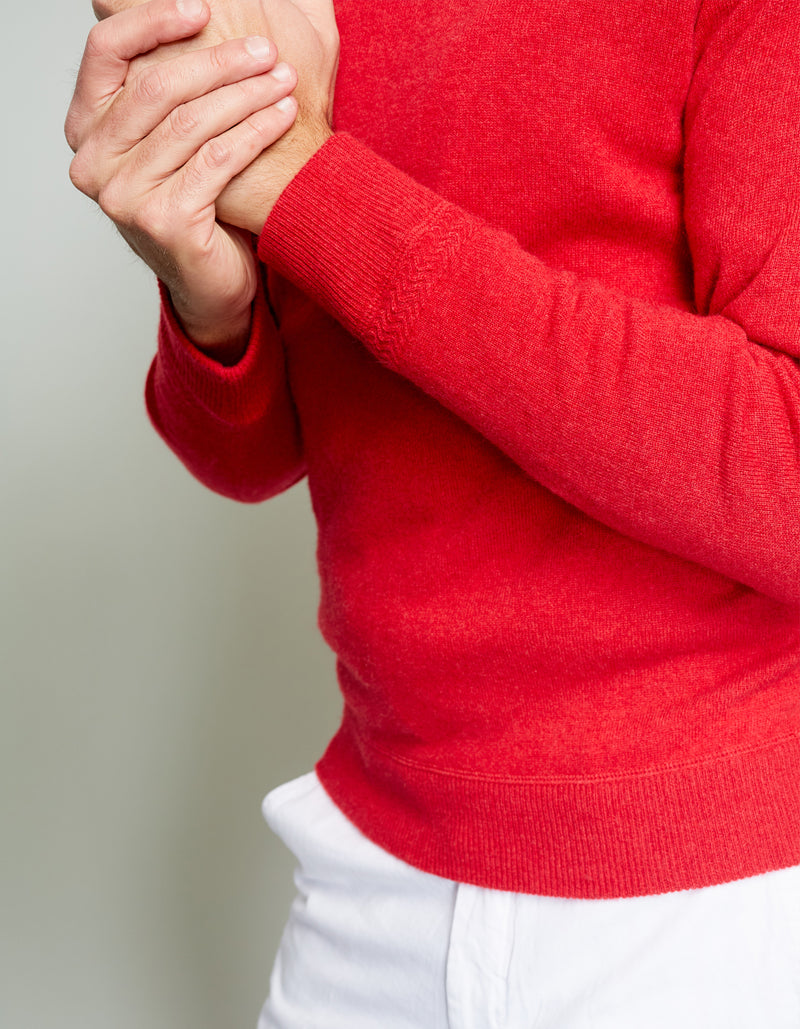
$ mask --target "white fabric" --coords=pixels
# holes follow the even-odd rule
[[[297,858],[296,894],[280,946],[257,1029],[800,1029],[800,866],[712,887],[644,897],[598,900],[569,899],[495,891],[457,883],[415,869],[370,842],[331,801],[313,771],[271,790],[263,802],[264,818]]]

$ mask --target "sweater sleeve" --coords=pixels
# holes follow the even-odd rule
[[[800,21],[792,4],[760,0],[706,1],[695,28],[695,64],[685,107],[684,216],[694,266],[696,313],[626,295],[595,280],[548,267],[512,238],[423,187],[345,132],[334,135],[291,183],[271,212],[258,241],[259,256],[315,299],[381,360],[461,417],[549,490],[615,531],[707,567],[784,603],[800,604],[800,147]]]
[[[276,495],[302,478],[306,471],[297,419],[286,376],[283,346],[268,304],[262,274],[254,303],[250,336],[245,353],[234,366],[226,366],[208,357],[188,339],[177,320],[166,287],[158,281],[161,302],[157,352],[146,377],[145,400],[148,414],[157,432],[193,476],[215,492],[241,502],[254,503]]]

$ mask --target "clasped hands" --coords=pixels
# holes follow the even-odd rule
[[[98,203],[133,249],[149,264],[169,289],[176,311],[196,339],[219,339],[241,333],[258,283],[250,233],[258,234],[283,189],[332,134],[331,121],[339,42],[331,0],[93,0],[98,22],[89,35],[65,125],[65,136],[75,155],[69,169],[74,185]]]

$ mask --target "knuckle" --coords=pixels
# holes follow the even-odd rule
[[[164,245],[169,237],[169,220],[161,205],[151,202],[140,206],[137,212],[136,221],[136,228],[147,237],[159,244]]]
[[[102,211],[113,221],[118,224],[126,224],[129,220],[127,204],[118,184],[113,180],[104,185],[99,191],[97,201]]]
[[[265,87],[270,84],[261,82],[260,77],[246,79],[230,84],[217,91],[220,111],[234,110],[243,113],[247,110],[251,110],[254,103],[266,93]]]
[[[183,185],[186,195],[193,195],[197,188],[202,186],[206,178],[208,166],[204,161],[200,161],[194,160],[187,163],[183,171]]]
[[[136,100],[148,106],[158,106],[164,101],[168,94],[169,84],[162,69],[157,66],[152,66],[143,71],[135,81],[133,91]]]
[[[102,20],[108,17],[115,12],[114,5],[106,0],[92,0],[92,4],[93,12],[98,20]]]
[[[225,73],[228,69],[230,62],[230,56],[229,52],[230,48],[223,45],[210,48],[207,53],[207,59],[212,71],[219,75]]]
[[[88,174],[88,169],[82,153],[77,153],[69,165],[69,178],[73,185],[80,191],[88,195],[92,194],[91,183]]]
[[[65,121],[63,129],[65,138],[69,146],[73,153],[77,153],[80,143],[78,136],[77,120],[71,107]]]
[[[232,154],[231,146],[219,139],[212,139],[205,144],[201,151],[203,163],[211,169],[217,169],[223,167],[230,161]]]
[[[95,58],[103,55],[107,52],[109,40],[108,39],[108,27],[102,23],[98,23],[91,28],[88,34],[85,49],[85,56],[88,58]]]
[[[169,116],[169,125],[170,133],[180,139],[184,139],[193,135],[199,127],[200,121],[198,113],[194,105],[190,104],[181,104],[172,111]]]
[[[263,147],[261,140],[265,130],[264,113],[260,121],[256,114],[251,115],[243,120],[240,127],[244,136],[243,144],[252,147]]]
[[[236,93],[238,94],[237,99],[239,100],[243,99],[248,100],[252,98],[254,91],[258,89],[262,84],[261,80],[267,78],[264,76],[259,77],[243,79],[231,84]]]

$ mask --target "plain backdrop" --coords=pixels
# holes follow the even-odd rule
[[[305,483],[262,505],[243,505],[214,494],[192,478],[150,427],[143,401],[144,378],[155,350],[157,295],[155,280],[93,203],[72,187],[63,125],[86,35],[94,20],[89,0],[45,0],[7,10],[0,75],[3,121],[2,344],[0,348],[0,574],[2,606],[0,613],[0,1025],[9,1029],[253,1029],[268,986],[268,975],[293,892],[291,856],[262,820],[260,802],[269,789],[312,768],[338,724],[340,708],[333,658],[316,629],[315,530]]]

